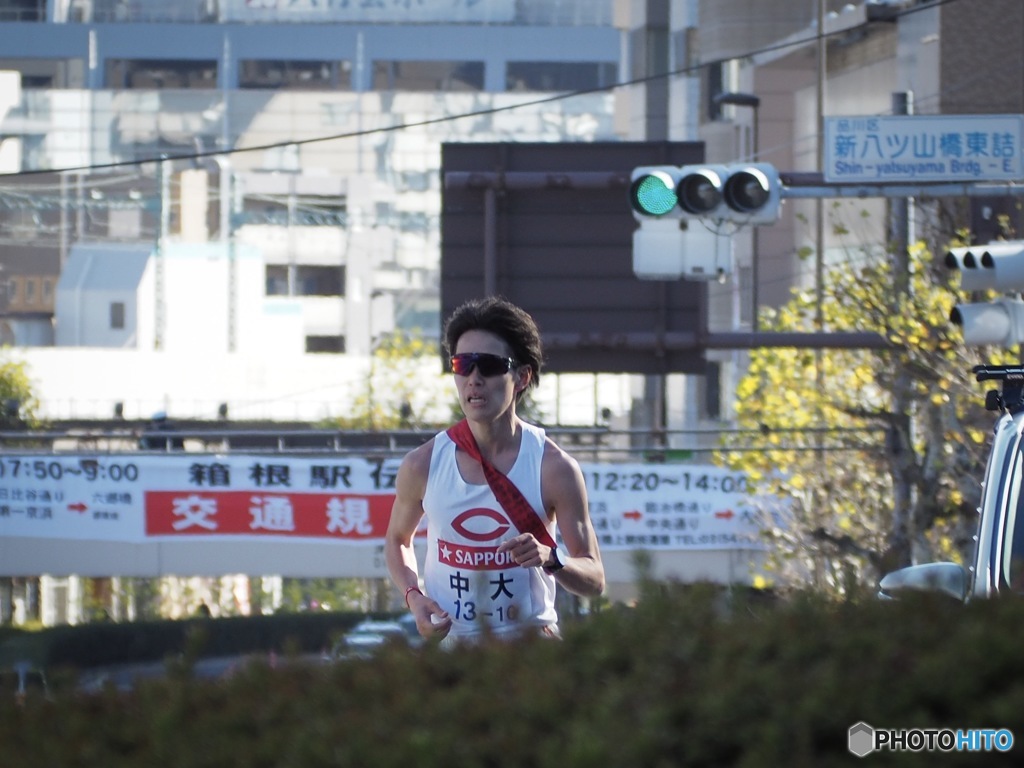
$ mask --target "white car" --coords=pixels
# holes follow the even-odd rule
[[[337,642],[332,650],[331,657],[335,659],[360,658],[368,658],[381,647],[390,642],[396,642],[411,646],[419,645],[421,639],[415,629],[415,624],[407,620],[387,621],[366,620],[356,625]]]
[[[986,598],[1010,590],[1024,591],[1024,514],[1020,514],[1024,506],[1024,366],[976,366],[974,371],[979,381],[997,380],[1002,382],[1002,392],[990,391],[986,398],[986,409],[1002,412],[995,425],[992,444],[983,480],[978,529],[973,564],[966,568],[957,563],[941,562],[910,566],[888,574],[880,580],[881,597],[894,597],[905,591],[929,591],[941,593],[965,601],[975,598]]]

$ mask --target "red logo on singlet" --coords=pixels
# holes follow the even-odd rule
[[[510,527],[506,518],[495,510],[484,508],[475,508],[464,511],[454,518],[452,524],[453,529],[467,539],[481,542],[499,539],[507,533]]]

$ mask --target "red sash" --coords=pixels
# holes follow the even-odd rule
[[[517,487],[508,478],[482,457],[467,420],[464,419],[447,430],[447,435],[456,445],[481,464],[487,482],[500,504],[521,533],[531,533],[540,543],[555,549],[556,544],[541,519]]]

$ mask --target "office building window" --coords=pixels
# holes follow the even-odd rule
[[[110,328],[114,330],[123,330],[125,327],[125,306],[124,302],[110,302]]]
[[[344,296],[344,278],[345,274],[344,267],[336,266],[298,266],[297,271],[297,291],[299,295],[312,296]]]
[[[345,266],[322,266],[296,265],[295,272],[294,296],[344,296],[345,274]],[[287,265],[267,265],[265,272],[266,296],[289,296],[288,271]]]
[[[35,303],[37,294],[37,280],[34,278],[26,278],[25,283],[24,299],[26,305],[31,305]]]
[[[283,296],[288,294],[287,266],[278,265],[267,265],[265,271],[265,290],[267,296]]]
[[[321,90],[351,90],[351,61],[303,61],[267,60],[241,60],[239,68],[239,87],[243,89]]]
[[[373,61],[373,89],[383,91],[482,91],[484,83],[484,62],[430,61]]]
[[[21,73],[21,89],[47,89],[80,88],[84,86],[84,61],[77,59],[0,58],[0,71],[5,70],[17,71]],[[0,7],[0,20],[2,20],[2,7]]]
[[[106,75],[106,87],[112,89],[215,89],[217,85],[217,62],[213,60],[184,61],[178,60],[114,59],[107,62]]]
[[[612,85],[617,81],[617,65],[613,63],[585,62],[509,62],[506,71],[506,89],[512,91],[574,91],[605,87]]]
[[[344,353],[345,349],[343,336],[306,336],[306,353],[335,353],[339,354]]]
[[[46,10],[47,4],[41,0],[6,0],[0,8],[0,22],[41,22],[46,21]]]
[[[244,209],[239,215],[241,224],[269,224],[283,227],[296,226],[311,226],[342,227],[346,226],[346,202],[344,198],[340,199],[309,195],[299,195],[268,194],[260,196],[259,200],[247,199],[244,203]]]

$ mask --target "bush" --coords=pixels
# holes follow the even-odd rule
[[[102,766],[108,768],[402,766],[535,766],[539,768],[711,766],[848,766],[847,730],[860,720],[880,728],[1007,728],[1017,734],[1024,715],[1024,655],[1016,648],[1024,630],[1024,602],[1007,598],[961,606],[934,599],[834,604],[806,594],[772,604],[740,598],[729,600],[715,589],[672,587],[649,591],[635,608],[608,611],[567,627],[563,643],[530,637],[514,643],[489,642],[448,652],[429,645],[417,650],[391,645],[373,659],[325,665],[292,664],[276,669],[256,662],[223,681],[197,681],[184,674],[146,683],[130,693],[65,694],[21,708],[0,701],[0,735],[5,765]],[[938,759],[911,752],[880,752],[870,756],[872,765],[923,765]],[[975,765],[978,754],[942,754],[942,765]],[[1012,752],[984,754],[985,764],[1012,764]]]
[[[213,619],[203,618],[123,623],[100,622],[81,625],[62,625],[31,633],[21,633],[0,644],[0,659],[28,658],[38,665],[53,668],[71,667],[78,669],[104,665],[156,661],[188,651],[208,656],[223,656],[275,651],[315,652],[329,647],[334,640],[363,618],[363,613],[311,612],[278,615]]]

